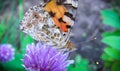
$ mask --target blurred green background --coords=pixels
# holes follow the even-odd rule
[[[15,54],[15,59],[7,63],[1,63],[0,70],[1,71],[24,71],[24,69],[22,65],[22,60],[20,59],[22,59],[25,52],[25,48],[27,44],[31,43],[35,42],[34,41],[30,36],[26,35],[21,31],[20,32],[19,25],[19,24],[23,17],[23,0],[0,0],[0,44],[12,44],[12,46],[16,49]]]

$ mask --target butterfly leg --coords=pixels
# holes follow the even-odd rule
[[[68,48],[69,50],[73,50],[74,48],[74,46],[72,42],[68,41],[66,45],[65,44],[64,48]]]

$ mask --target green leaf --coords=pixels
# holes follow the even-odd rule
[[[108,61],[114,61],[114,59],[112,57],[105,53],[103,53],[101,57],[103,59],[101,60]]]
[[[81,67],[77,67],[72,71],[91,71],[87,69],[89,68],[82,66]]]
[[[113,48],[107,47],[109,48],[105,48],[104,52],[105,50],[105,53],[108,53],[106,54],[117,60],[120,60],[120,50],[118,50]]]
[[[81,66],[86,66],[84,67],[88,66],[89,62],[87,59],[83,59],[80,55],[77,55],[75,58],[75,62],[76,66],[80,67]]]
[[[111,71],[120,71],[120,62],[115,62],[112,66]]]
[[[83,59],[80,55],[77,55],[75,58],[75,62],[76,66],[87,66],[89,62],[87,59]]]
[[[104,63],[105,67],[111,67],[112,64],[114,64],[110,61],[105,61]],[[106,70],[105,69],[105,71],[106,71]],[[110,70],[109,69],[109,71],[110,71]]]
[[[20,22],[23,18],[23,0],[19,0],[19,12]]]
[[[69,68],[68,66],[67,71],[73,71],[74,69],[73,65],[69,65]]]
[[[115,28],[120,28],[120,23],[119,14],[113,10],[102,10],[101,13],[104,25],[105,24],[106,24]]]
[[[77,55],[75,58],[75,65],[71,65],[69,66],[67,71],[90,71],[89,66],[88,68],[89,62],[87,59],[83,59],[80,55]]]
[[[23,66],[22,65],[22,61],[21,60],[23,57],[23,55],[19,53],[18,52],[15,56],[15,59],[7,63],[2,63],[3,68],[4,66],[5,71],[25,71]]]
[[[80,57],[82,56],[78,55],[75,57],[75,62],[76,66],[82,65],[80,63],[82,58]]]
[[[7,26],[4,24],[0,24],[0,40],[5,33],[7,29]]]
[[[106,32],[102,33],[102,37],[105,38],[103,37],[114,36],[120,36],[120,30],[117,30],[113,32]]]
[[[34,42],[33,38],[30,36],[29,35],[25,36],[21,35],[22,36],[21,39],[21,50],[24,54],[25,53],[25,49],[27,44],[30,44]],[[22,32],[21,34],[23,34]]]
[[[23,40],[21,41],[23,49],[24,48],[25,48],[27,44],[30,44],[34,42],[33,38],[30,36],[24,36]]]
[[[120,36],[107,36],[109,37],[104,37],[102,40],[102,42],[112,47],[112,48],[116,48],[120,50]]]

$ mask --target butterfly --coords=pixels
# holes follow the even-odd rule
[[[60,2],[63,0],[59,1],[60,0],[47,0],[43,2],[46,2],[44,3],[42,2],[41,4],[33,6],[34,7],[29,8],[27,12],[25,14],[22,21],[21,21],[20,25],[20,29],[27,34],[33,37],[35,40],[44,42],[49,45],[59,47],[57,48],[62,48],[71,47],[68,49],[72,49],[73,48],[73,44],[69,41],[70,38],[71,28],[74,24],[74,16],[70,13],[69,12],[70,9],[67,9],[67,6],[65,7],[63,3],[67,1]],[[69,4],[65,4],[67,5]]]

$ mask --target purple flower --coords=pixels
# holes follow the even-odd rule
[[[0,45],[0,62],[7,62],[13,59],[14,57],[14,48],[12,48],[12,45],[8,44],[4,44]]]
[[[27,45],[26,52],[26,53],[23,60],[24,64],[24,68],[25,67],[27,71],[66,71],[66,67],[68,67],[72,62],[73,64],[73,60],[67,60],[68,54],[69,53],[65,53],[62,51],[57,50],[56,48],[41,44],[42,43],[37,43],[36,47],[34,44],[30,45]]]

